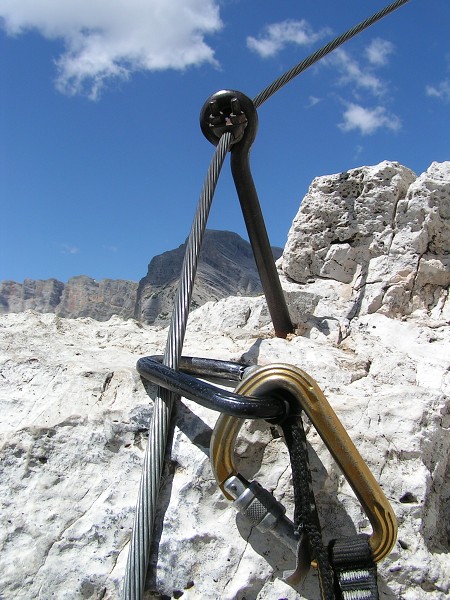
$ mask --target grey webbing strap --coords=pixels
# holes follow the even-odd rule
[[[320,526],[313,491],[306,444],[306,437],[301,418],[288,417],[281,425],[290,455],[295,503],[294,523],[299,532],[307,533],[312,555],[317,561],[322,600],[379,600],[376,565],[373,559],[368,536],[364,534],[341,538],[330,542],[327,553],[323,545]]]
[[[379,600],[376,565],[373,560],[368,536],[364,534],[346,537],[331,542],[329,546],[330,560],[335,576],[336,597],[340,600]]]

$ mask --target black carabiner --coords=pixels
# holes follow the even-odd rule
[[[243,364],[204,358],[180,357],[180,372],[162,364],[162,356],[147,356],[138,360],[136,367],[138,372],[142,377],[175,393],[190,399],[205,407],[234,417],[254,419],[262,418],[277,422],[285,418],[289,410],[289,406],[282,398],[275,395],[269,396],[248,397],[223,389],[195,377],[191,374],[209,377],[238,381],[242,380],[248,367]]]

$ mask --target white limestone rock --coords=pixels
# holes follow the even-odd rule
[[[386,163],[363,170],[330,192],[338,177],[316,185],[351,213],[349,200],[362,187],[398,225],[380,226],[386,219],[370,203],[357,209],[362,218],[347,227],[356,233],[353,242],[343,232],[337,244],[324,245],[317,222],[313,228],[312,208],[303,207],[314,244],[325,248],[322,262],[310,262],[304,283],[293,283],[294,251],[308,258],[307,243],[295,241],[293,227],[283,260],[283,287],[300,332],[286,340],[274,338],[263,298],[229,298],[205,305],[192,313],[188,327],[184,354],[258,363],[287,362],[306,370],[317,381],[392,504],[399,522],[398,540],[393,552],[378,566],[381,599],[442,600],[450,594],[449,525],[449,452],[450,332],[445,291],[448,279],[448,164],[434,165],[419,179],[399,165]],[[163,352],[167,331],[114,317],[107,323],[26,312],[0,316],[0,470],[0,596],[2,600],[57,599],[118,599],[125,568],[149,420],[156,391],[153,385],[144,386],[134,368],[137,357]],[[145,600],[166,598],[264,600],[318,597],[317,575],[312,571],[302,587],[291,588],[280,577],[295,564],[291,553],[250,527],[221,494],[213,478],[208,457],[209,437],[218,415],[188,400],[176,407],[172,452],[163,479]],[[370,530],[369,522],[315,430],[307,425],[313,479],[325,539]],[[277,428],[266,423],[247,422],[237,444],[240,471],[249,479],[256,478],[284,504],[292,517],[293,501],[288,454]],[[347,249],[357,262],[351,281],[343,281],[343,268]],[[412,206],[422,225],[417,228],[406,219]],[[334,219],[345,229],[343,213],[336,209]],[[298,218],[295,226],[302,236],[304,227]],[[408,269],[417,260],[412,281]],[[338,280],[332,279],[334,259]],[[347,199],[338,197],[347,188]],[[360,278],[367,268],[365,284]]]
[[[316,178],[311,185],[290,230],[283,258],[283,268],[287,275],[298,282],[306,282],[308,278],[324,275],[330,277],[333,272],[331,263],[345,254],[348,268],[341,264],[341,271],[331,278],[347,283],[351,282],[355,273],[357,260],[382,254],[385,247],[391,244],[396,207],[399,200],[405,196],[410,185],[416,178],[413,172],[397,163],[386,161],[377,166],[354,169],[344,173]],[[332,247],[338,245],[337,250]]]
[[[312,282],[329,280],[342,282],[343,288],[341,305],[347,315],[379,313],[398,317],[422,309],[433,312],[436,318],[448,319],[449,311],[447,300],[450,281],[449,259],[450,236],[450,162],[434,163],[420,177],[397,163],[385,161],[376,166],[354,169],[342,174],[320,177],[314,180],[291,227],[280,267],[289,279],[307,285],[307,291],[316,291],[310,286]],[[315,316],[321,316],[320,311],[323,307],[319,302]]]

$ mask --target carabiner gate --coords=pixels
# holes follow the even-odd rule
[[[372,526],[372,533],[369,540],[374,562],[378,562],[390,552],[395,544],[397,532],[397,521],[389,502],[316,382],[307,373],[296,367],[281,363],[260,367],[253,371],[237,386],[236,390],[240,395],[265,396],[281,392],[298,404],[299,411],[304,410],[337,463],[362,506]],[[213,473],[224,495],[230,500],[235,499],[230,493],[230,478],[242,478],[235,465],[235,442],[244,420],[222,414],[218,419],[211,438],[210,455]]]

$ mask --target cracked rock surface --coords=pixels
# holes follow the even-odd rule
[[[280,266],[282,282],[297,332],[286,340],[274,338],[264,298],[231,297],[208,303],[191,313],[184,353],[262,365],[280,361],[296,365],[315,378],[391,503],[400,526],[394,551],[378,565],[380,597],[386,600],[442,600],[450,594],[449,525],[449,471],[450,311],[447,299],[449,280],[450,163],[434,164],[419,177],[397,163],[385,163],[315,180],[293,224]],[[119,599],[156,387],[143,384],[133,366],[139,357],[163,352],[167,330],[115,317],[104,323],[85,318],[71,320],[31,311],[0,316],[0,512],[0,599]],[[315,600],[319,593],[317,574],[312,570],[303,585],[293,588],[282,580],[283,571],[294,568],[294,556],[270,537],[251,527],[218,490],[209,462],[209,439],[218,415],[185,399],[175,408],[172,450],[163,477],[145,599]],[[369,521],[314,428],[306,422],[310,465],[325,540],[371,530]],[[280,430],[271,423],[247,421],[236,444],[240,472],[249,479],[258,479],[293,515],[293,496],[288,455]]]
[[[337,294],[344,300],[348,298],[346,310],[349,316],[379,312],[392,317],[399,317],[424,309],[438,318],[449,319],[448,288],[450,284],[450,215],[449,194],[450,162],[432,164],[419,178],[413,172],[397,163],[385,161],[375,166],[355,169],[340,174],[315,178],[292,225],[281,263],[282,270],[289,279],[300,284],[308,284],[304,290],[324,296],[337,290],[334,282],[343,283]]]

